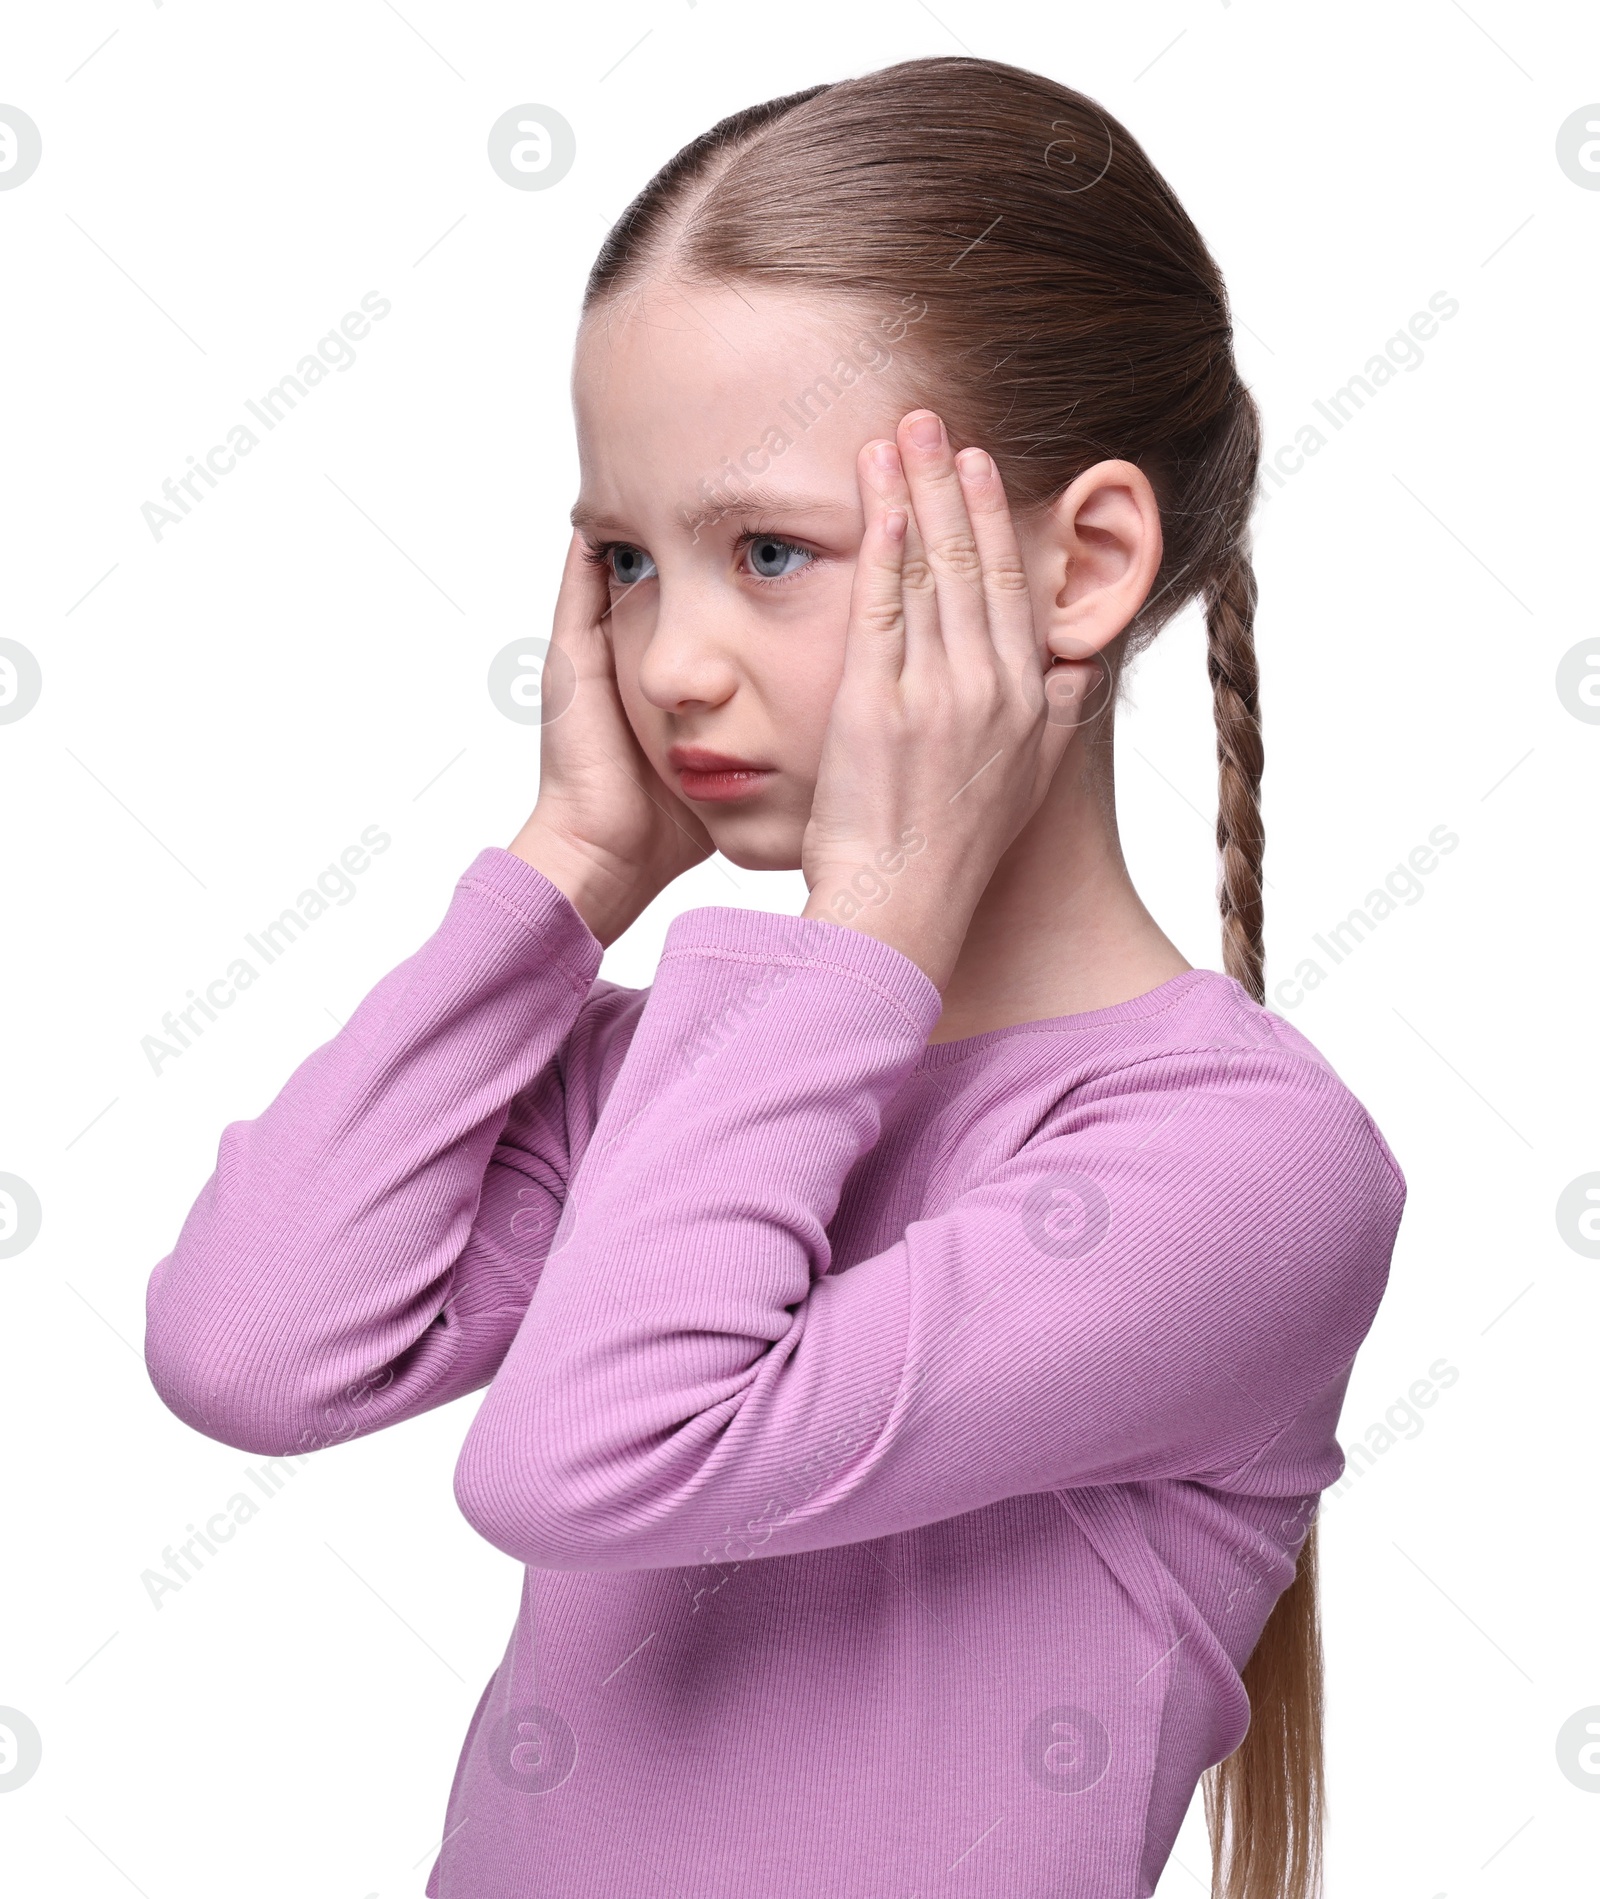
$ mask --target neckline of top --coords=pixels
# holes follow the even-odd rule
[[[1031,1034],[1079,1034],[1117,1023],[1152,1017],[1174,1006],[1199,987],[1219,983],[1239,989],[1234,979],[1207,968],[1192,968],[1133,998],[1092,1010],[1025,1021],[926,1045],[917,1064],[919,1070],[941,1066],[981,1051],[1005,1039]]]

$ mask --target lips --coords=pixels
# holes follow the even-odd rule
[[[675,745],[669,749],[667,756],[685,796],[701,801],[727,801],[748,796],[760,790],[775,775],[773,768],[701,747]]]
[[[667,753],[668,760],[675,770],[686,770],[697,772],[745,771],[768,769],[756,762],[692,745],[673,745]]]

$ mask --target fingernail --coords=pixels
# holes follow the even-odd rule
[[[907,514],[901,510],[888,510],[884,517],[884,531],[886,539],[893,544],[899,541],[905,536],[907,524]]]
[[[907,432],[909,439],[918,447],[924,449],[935,449],[944,441],[944,430],[940,419],[930,412],[924,412],[908,423]]]
[[[957,469],[966,477],[975,482],[986,478],[991,468],[990,458],[986,452],[977,447],[967,447],[955,457]]]
[[[885,440],[877,444],[874,450],[873,459],[876,466],[885,472],[891,474],[897,472],[899,467],[899,456],[895,444]]]

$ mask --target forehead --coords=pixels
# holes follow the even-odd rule
[[[904,350],[888,334],[895,317],[845,301],[821,302],[746,284],[705,287],[658,279],[592,310],[580,327],[574,363],[573,392],[585,511],[655,509],[685,519],[685,511],[705,504],[708,489],[727,494],[730,470],[747,486],[815,485],[819,476],[845,483],[854,497],[854,457],[863,441],[891,433],[906,404]]]

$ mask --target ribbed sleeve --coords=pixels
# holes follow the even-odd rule
[[[224,1128],[214,1171],[148,1285],[145,1354],[153,1385],[170,1408],[203,1433],[253,1452],[307,1451],[382,1427],[480,1387],[494,1375],[532,1294],[567,1185],[567,1127],[557,1053],[575,1023],[597,972],[602,950],[566,897],[539,872],[504,850],[485,849],[461,878],[438,931],[370,991],[340,1033],[305,1059],[262,1115]]]
[[[1172,1052],[1089,1080],[1023,1146],[844,1272],[833,1273],[828,1231],[847,1173],[878,1138],[884,1106],[917,1061],[941,1003],[916,965],[873,939],[820,920],[702,909],[676,919],[623,1066],[573,1183],[538,1293],[468,1433],[457,1469],[457,1500],[482,1534],[527,1563],[560,1570],[644,1568],[784,1555],[902,1532],[1031,1491],[1179,1476],[1225,1484],[1346,1368],[1381,1297],[1403,1188],[1361,1107],[1324,1068],[1274,1044]],[[1273,1480],[1317,1487],[1337,1474],[1325,1457]]]

